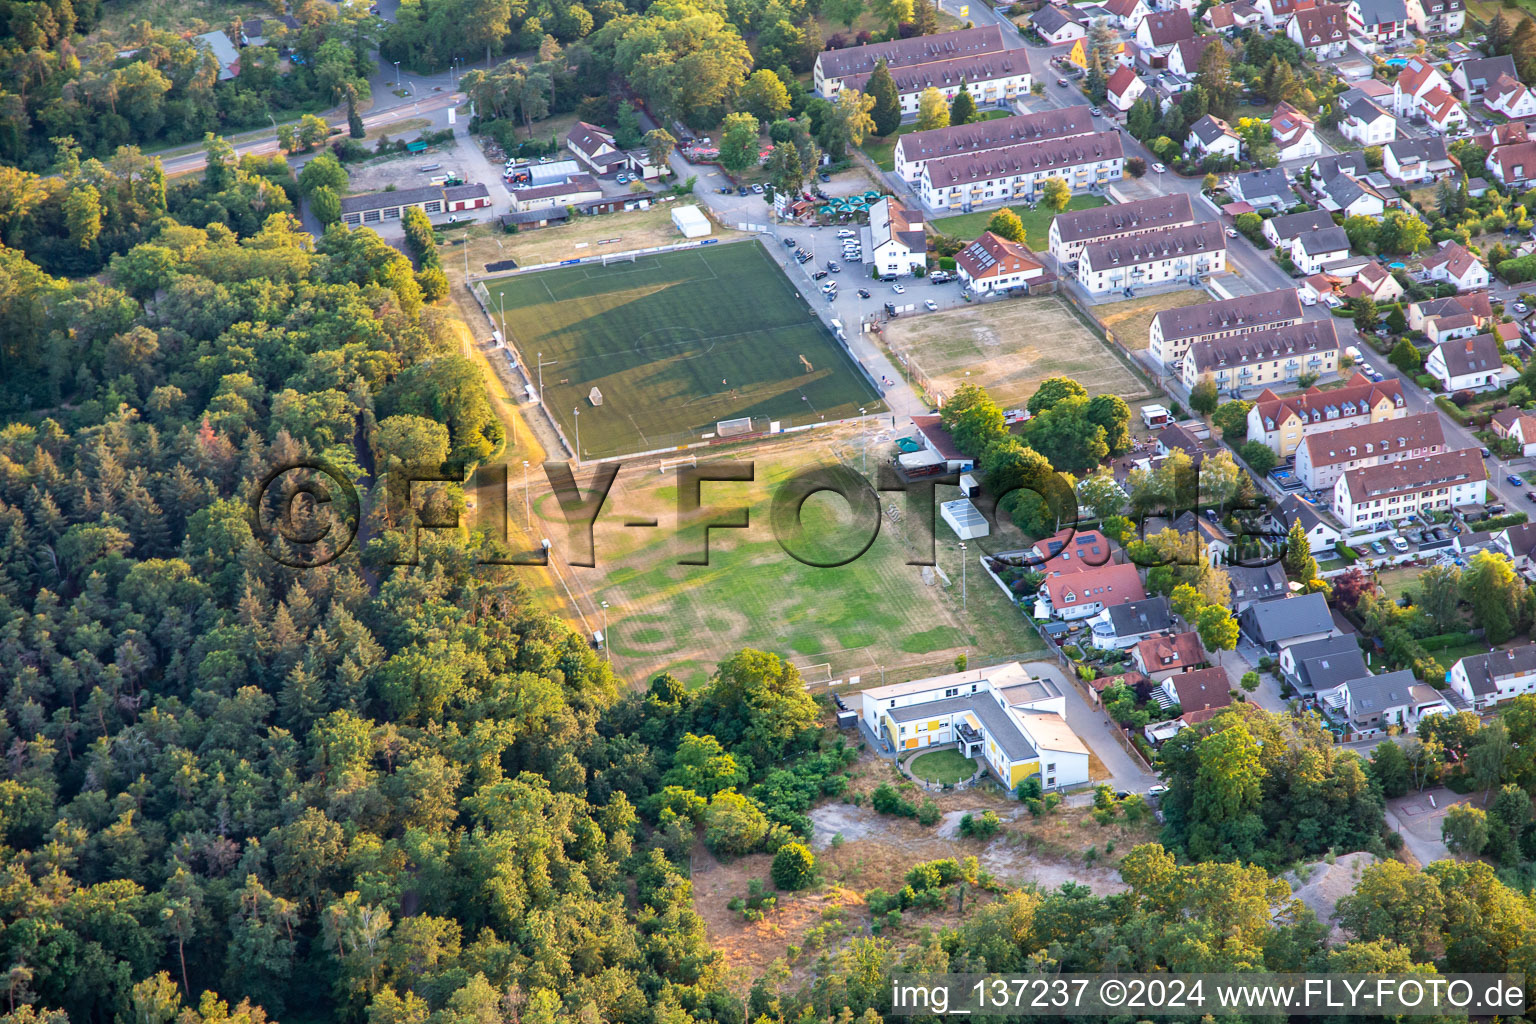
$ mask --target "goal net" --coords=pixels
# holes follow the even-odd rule
[[[484,282],[476,282],[472,288],[472,292],[483,311],[488,309],[490,297],[488,289]]]
[[[722,438],[742,435],[752,431],[752,420],[750,416],[717,421],[717,435]]]
[[[636,259],[636,255],[633,251],[626,253],[601,254],[601,265],[605,267],[614,263],[621,262],[629,262],[634,263]]]

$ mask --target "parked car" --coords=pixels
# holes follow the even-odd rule
[[[1513,311],[1520,314],[1524,314],[1528,312],[1528,308],[1527,304],[1521,301],[1517,301],[1512,304]]]
[[[900,294],[904,294],[905,290],[904,286],[898,283],[892,286],[895,293]]]
[[[621,173],[616,176],[616,182],[619,184],[627,184],[630,180],[628,174]]]
[[[756,194],[763,194],[764,190],[763,185],[755,183],[751,187],[751,191]]]
[[[1167,168],[1164,164],[1160,162],[1153,163],[1151,169],[1155,172],[1161,174],[1165,172]]]
[[[1230,238],[1234,238],[1238,237],[1238,231],[1233,228],[1225,229],[1226,236]]]
[[[823,284],[822,289],[823,293],[832,294],[837,291],[837,286],[835,282],[830,282],[830,281]]]
[[[820,181],[824,183],[830,182],[830,175],[824,172],[823,172],[818,175]],[[818,192],[819,195],[819,189]]]
[[[748,187],[743,185],[744,186],[739,186],[737,191],[740,196],[746,196],[750,194]]]
[[[835,261],[828,260],[826,264],[826,269],[832,273],[839,273],[841,268]]]
[[[1383,544],[1379,541],[1375,541],[1371,543],[1371,549],[1378,555],[1384,556],[1387,552]]]
[[[846,239],[857,237],[857,232],[847,229],[841,229],[836,232],[838,238]]]
[[[1491,457],[1491,453],[1489,449],[1483,446],[1480,450],[1481,456],[1483,459],[1487,459]]]
[[[929,299],[924,301],[925,308],[930,311],[938,311],[938,304],[933,300]]]
[[[782,240],[784,245],[789,248],[796,248],[798,244],[794,238],[787,237]]]
[[[1536,502],[1536,490],[1528,490],[1524,493],[1526,498],[1531,501]]]
[[[1526,484],[1523,478],[1515,474],[1508,474],[1506,478],[1508,482],[1517,488],[1523,487]]]
[[[812,274],[813,280],[820,280],[825,278],[828,276],[828,272],[824,270],[817,270]]]
[[[1394,536],[1391,540],[1391,544],[1396,551],[1400,553],[1406,553],[1409,549],[1409,544],[1400,536]]]
[[[1069,84],[1066,78],[1058,78],[1056,82],[1057,86],[1061,87],[1065,87]]]
[[[860,287],[857,291],[858,296],[862,299],[868,299],[871,297],[871,293],[866,289]]]
[[[1102,116],[1101,108],[1097,106],[1090,107],[1090,112],[1093,117],[1098,117]]]

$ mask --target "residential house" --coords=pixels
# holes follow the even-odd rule
[[[1214,568],[1227,561],[1233,547],[1232,539],[1222,526],[1211,518],[1212,513],[1202,516],[1197,516],[1193,510],[1181,513],[1173,522],[1171,528],[1183,538],[1192,538],[1194,555]],[[1189,455],[1197,456],[1201,449],[1185,449]],[[1160,447],[1164,444],[1167,431],[1158,437]]]
[[[1169,53],[1182,40],[1193,39],[1196,35],[1189,11],[1181,8],[1168,10],[1154,11],[1139,21],[1135,31],[1135,39],[1139,49],[1139,56],[1154,67],[1165,67]]]
[[[954,472],[969,472],[975,468],[974,459],[960,450],[949,431],[942,426],[940,415],[912,415],[913,432],[923,444],[924,448],[946,460],[946,470]]]
[[[1399,670],[1379,675],[1364,674],[1346,681],[1326,692],[1318,691],[1319,702],[1344,719],[1354,739],[1375,737],[1392,729],[1411,730],[1425,715],[1450,713],[1451,708],[1438,691],[1417,681],[1412,670]]]
[[[1282,169],[1275,168],[1242,173],[1235,176],[1228,190],[1234,198],[1248,203],[1258,211],[1267,207],[1283,210],[1296,203],[1297,199]]]
[[[1488,155],[1486,163],[1489,171],[1500,184],[1510,188],[1523,188],[1528,186],[1536,176],[1536,141],[1523,141],[1496,147]]]
[[[1315,8],[1318,0],[1254,0],[1254,4],[1266,28],[1272,31],[1282,27],[1297,11]]]
[[[906,206],[892,196],[887,196],[870,206],[868,225],[863,229],[863,249],[868,262],[881,277],[907,276],[926,266],[926,236],[921,213]]]
[[[1433,180],[1451,172],[1458,166],[1448,153],[1443,138],[1397,139],[1383,146],[1383,172],[1392,180],[1410,184]]]
[[[1481,96],[1498,78],[1506,76],[1519,80],[1513,56],[1505,54],[1496,56],[1474,58],[1461,62],[1454,67],[1450,79],[1455,92],[1461,99],[1469,103]]]
[[[612,133],[605,129],[579,120],[566,135],[566,147],[595,174],[601,176],[623,172],[636,174],[645,179],[659,178],[668,169],[664,166],[652,165],[645,149],[623,150],[618,146]]]
[[[517,212],[527,212],[558,207],[566,207],[599,198],[603,195],[601,187],[591,175],[583,173],[569,175],[564,180],[526,187],[509,189],[513,210]]]
[[[1134,65],[1133,44],[1121,39],[1107,41],[1101,51],[1103,58],[1106,72],[1115,67]],[[1067,49],[1065,60],[1078,67],[1088,71],[1091,61],[1091,49],[1086,38],[1072,42]],[[1089,25],[1108,18],[1095,16],[1089,19]],[[1080,4],[1076,9],[1081,14],[1086,12],[1087,8]]]
[[[1291,259],[1301,273],[1308,275],[1318,273],[1327,265],[1349,257],[1350,245],[1342,227],[1331,226],[1323,229],[1307,232],[1294,239],[1291,248]]]
[[[1444,35],[1457,35],[1462,31],[1466,19],[1465,0],[1406,0],[1410,24],[1414,32],[1421,36]]]
[[[1422,116],[1420,105],[1423,100],[1438,88],[1449,92],[1449,83],[1428,57],[1414,56],[1403,66],[1393,84],[1392,109],[1399,117]]]
[[[1131,649],[1133,663],[1153,681],[1160,682],[1172,676],[1208,666],[1209,660],[1200,640],[1198,633],[1191,631],[1172,635],[1155,636],[1142,640]]]
[[[1254,602],[1286,596],[1289,584],[1282,565],[1278,561],[1262,566],[1246,566],[1238,563],[1225,566],[1231,592],[1231,606],[1234,612],[1239,613]]]
[[[1279,386],[1283,382],[1294,382],[1304,375],[1327,375],[1336,372],[1340,348],[1334,320],[1330,318],[1192,344],[1184,358],[1181,378],[1186,387],[1193,388],[1202,381],[1211,380],[1221,392],[1235,392],[1254,386]]]
[[[1337,128],[1345,138],[1365,147],[1384,145],[1395,138],[1397,129],[1395,117],[1373,99],[1358,90],[1352,89],[1343,94],[1339,101],[1342,105],[1342,115]]]
[[[1263,23],[1263,17],[1250,0],[1230,0],[1209,7],[1201,17],[1202,22],[1213,31],[1233,34]]]
[[[223,31],[211,31],[193,37],[192,41],[197,48],[211,54],[216,61],[218,66],[217,77],[219,81],[234,80],[240,73],[240,56],[239,49]]]
[[[929,87],[937,88],[947,101],[952,100],[963,82],[978,107],[1010,107],[1016,98],[1029,93],[1031,80],[1028,64],[1018,51],[1005,47],[1000,26],[988,26],[824,51],[818,55],[812,78],[817,95],[833,101],[843,88],[861,91],[880,60],[885,60],[897,88],[900,109],[905,116],[917,114],[920,94]]]
[[[1035,254],[1024,245],[1007,240],[989,231],[985,232],[955,257],[956,268],[964,288],[975,294],[993,294],[1022,289],[1039,293],[1045,286],[1054,286],[1056,279]]]
[[[1312,9],[1296,11],[1286,23],[1286,36],[1318,60],[1329,60],[1343,56],[1348,47],[1349,19],[1345,8],[1336,4],[1318,3]]]
[[[1437,380],[1446,392],[1491,390],[1499,386],[1500,375],[1503,365],[1501,347],[1491,333],[1441,342],[1432,349],[1424,364],[1424,372]]]
[[[1232,704],[1231,685],[1224,668],[1212,667],[1171,676],[1162,682],[1163,698],[1181,709],[1180,721],[1186,725],[1194,725],[1207,720]]]
[[[1165,633],[1173,628],[1173,618],[1168,598],[1158,595],[1146,599],[1108,607],[1089,620],[1093,646],[1102,650],[1122,650],[1132,648],[1145,639]]]
[[[1511,406],[1494,414],[1490,424],[1492,432],[1499,438],[1511,439],[1521,446],[1521,456],[1526,457],[1536,456],[1536,416],[1517,407]]]
[[[1423,267],[1431,280],[1442,281],[1455,285],[1458,291],[1470,291],[1489,287],[1489,275],[1486,266],[1468,250],[1457,242],[1447,240],[1440,243],[1438,250],[1422,260]]]
[[[1408,322],[1411,330],[1429,332],[1433,319],[1468,314],[1472,316],[1472,323],[1480,328],[1492,325],[1493,315],[1489,293],[1485,290],[1457,294],[1451,297],[1413,302],[1408,307]]]
[[[1279,160],[1286,161],[1319,156],[1322,152],[1322,145],[1316,133],[1314,121],[1290,103],[1283,101],[1276,107],[1270,120],[1272,135],[1279,152]]]
[[[914,185],[921,182],[923,165],[933,160],[1006,148],[1021,144],[1090,135],[1098,131],[1087,104],[1071,106],[905,134],[898,138],[893,154],[894,171],[905,181]]]
[[[1256,602],[1239,614],[1240,631],[1253,643],[1273,655],[1293,645],[1322,639],[1336,632],[1325,597],[1320,593],[1311,593],[1288,598]]]
[[[1284,214],[1265,220],[1262,230],[1263,237],[1273,246],[1289,248],[1292,242],[1302,234],[1334,227],[1335,223],[1328,211],[1318,210],[1294,214]]]
[[[1527,522],[1515,525],[1499,531],[1494,536],[1494,549],[1501,552],[1511,559],[1517,572],[1529,580],[1536,568],[1536,538],[1536,523]]]
[[[1485,711],[1522,695],[1536,693],[1536,643],[1466,657],[1454,663],[1448,675],[1449,688],[1466,700],[1475,711]]]
[[[1319,639],[1293,645],[1280,652],[1279,667],[1283,677],[1296,689],[1305,695],[1333,689],[1351,679],[1370,674],[1356,638],[1352,635],[1333,635]]]
[[[1113,545],[1101,531],[1090,529],[1079,529],[1069,526],[1037,542],[1029,548],[1027,564],[1053,575],[1100,567],[1118,560]]]
[[[1352,529],[1389,520],[1394,521],[1428,511],[1446,511],[1456,506],[1487,501],[1487,474],[1479,452],[1475,447],[1444,452],[1415,459],[1407,459],[1349,471],[1340,476],[1334,487],[1332,509],[1335,515],[1346,528]]]
[[[1407,416],[1407,409],[1400,383],[1395,377],[1378,383],[1357,372],[1344,386],[1326,390],[1314,386],[1299,394],[1290,394],[1283,397],[1268,389],[1258,396],[1249,412],[1247,437],[1251,440],[1261,440],[1282,459],[1293,454],[1304,436],[1312,433]]]
[[[965,756],[978,759],[1010,792],[1030,777],[1039,777],[1043,788],[1052,790],[1088,782],[1088,750],[1065,723],[1065,698],[1049,679],[1032,677],[1018,662],[862,690],[858,695],[861,723],[890,750],[903,751],[952,744]]]
[[[1156,230],[1163,230],[1189,226],[1195,223],[1192,204],[1187,193],[1175,192],[1168,195],[1076,211],[1065,211],[1052,219],[1049,237],[1049,252],[1063,267],[1076,263],[1086,245]]]
[[[1088,618],[1113,605],[1142,600],[1146,597],[1136,567],[1128,564],[1111,564],[1097,568],[1052,576],[1045,581],[1037,594],[1036,618],[1054,618],[1066,621]]]
[[[1320,206],[1330,212],[1338,212],[1346,218],[1357,216],[1381,217],[1389,203],[1388,197],[1367,182],[1346,173],[1341,173],[1322,184]]]
[[[1295,495],[1288,495],[1282,499],[1273,515],[1276,531],[1287,535],[1292,525],[1300,523],[1313,552],[1331,551],[1344,534],[1320,514],[1316,507]]]
[[[1343,289],[1342,295],[1347,300],[1363,297],[1367,297],[1380,304],[1397,302],[1405,294],[1402,286],[1387,268],[1378,262],[1372,261],[1361,268],[1354,281]]]
[[[1427,318],[1423,329],[1426,337],[1433,347],[1459,339],[1473,338],[1482,330],[1475,315],[1466,311],[1447,315]]]
[[[1296,452],[1295,474],[1311,491],[1331,491],[1339,477],[1350,470],[1439,453],[1446,448],[1440,417],[1435,411],[1396,419],[1386,420],[1303,436]]]
[[[1062,45],[1085,38],[1087,33],[1087,19],[1069,5],[1052,3],[1043,6],[1030,16],[1030,25],[1048,45]]]
[[[1303,279],[1297,287],[1297,293],[1304,305],[1315,305],[1321,302],[1331,305],[1337,305],[1339,301],[1336,296],[1334,279],[1326,274],[1318,273]]]
[[[1362,52],[1373,52],[1378,49],[1393,49],[1405,43],[1408,37],[1409,21],[1405,0],[1349,0],[1346,6],[1350,31]]]
[[[959,212],[1011,202],[1032,201],[1038,198],[1045,179],[1061,178],[1077,193],[1106,187],[1123,178],[1123,147],[1119,133],[1107,132],[1099,134],[1052,140],[930,160],[924,164],[919,191],[924,205],[935,211]]]
[[[1168,73],[1187,79],[1194,79],[1199,71],[1200,63],[1207,48],[1212,45],[1221,46],[1219,37],[1212,35],[1200,35],[1192,38],[1180,40],[1168,54]]]
[[[1487,89],[1483,94],[1482,99],[1484,105],[1489,111],[1511,119],[1520,119],[1536,116],[1536,95],[1513,75],[1505,73],[1500,75]]]
[[[1225,121],[1208,113],[1190,126],[1190,132],[1184,143],[1184,150],[1202,155],[1215,155],[1236,161],[1241,157],[1242,139]]]
[[[1470,122],[1465,109],[1447,87],[1439,87],[1431,91],[1419,99],[1419,109],[1426,124],[1444,134],[1450,134],[1466,128]]]
[[[1182,359],[1191,344],[1290,325],[1299,322],[1304,315],[1294,288],[1273,291],[1160,311],[1154,316],[1149,333],[1149,353],[1163,364],[1170,365]]]
[[[402,189],[345,197],[341,199],[342,222],[349,226],[376,226],[382,223],[401,220],[405,208],[415,207],[432,217],[448,213],[489,207],[491,203],[489,192],[482,183],[470,183],[459,186],[428,186],[411,189]]]
[[[1142,19],[1152,12],[1146,0],[1105,0],[1103,6],[1108,15],[1107,20],[1111,26],[1126,32],[1133,32]]]
[[[1183,227],[1158,229],[1085,245],[1078,263],[1077,281],[1088,294],[1099,295],[1128,288],[1160,284],[1179,279],[1192,279],[1223,271],[1226,266],[1226,238],[1219,222],[1210,221]]]
[[[292,15],[282,14],[243,20],[241,28],[241,46],[266,46],[301,30],[302,26]]]
[[[1146,86],[1130,66],[1120,65],[1109,77],[1107,83],[1107,99],[1111,106],[1122,112],[1127,112],[1146,91]]]

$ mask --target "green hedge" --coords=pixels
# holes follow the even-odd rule
[[[1422,388],[1428,391],[1434,391],[1439,385],[1438,381],[1430,375],[1421,373],[1415,376],[1415,382]]]
[[[954,257],[947,256],[943,256],[938,259],[939,268],[946,271],[954,271],[956,268],[956,261]]]
[[[1427,651],[1436,651],[1445,649],[1449,647],[1473,642],[1477,639],[1472,632],[1454,632],[1425,637],[1419,641],[1419,645]]]
[[[1358,553],[1342,540],[1335,541],[1335,550],[1343,562],[1347,565],[1355,564],[1359,557]]]
[[[1440,395],[1435,398],[1435,404],[1443,411],[1459,424],[1464,426],[1469,424],[1470,418],[1466,412],[1459,407],[1446,396]]]
[[[1510,526],[1522,524],[1528,521],[1528,516],[1525,512],[1522,511],[1474,522],[1468,524],[1469,529],[1476,531],[1493,531],[1503,529]]]

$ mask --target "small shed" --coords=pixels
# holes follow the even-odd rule
[[[406,150],[408,153],[415,154],[423,152],[427,149],[427,142],[422,139],[417,139],[406,144]]]
[[[986,519],[967,497],[940,504],[940,515],[962,541],[988,536],[990,528]]]
[[[710,235],[712,231],[710,223],[697,205],[687,205],[674,208],[671,217],[673,223],[686,238],[697,238]]]

